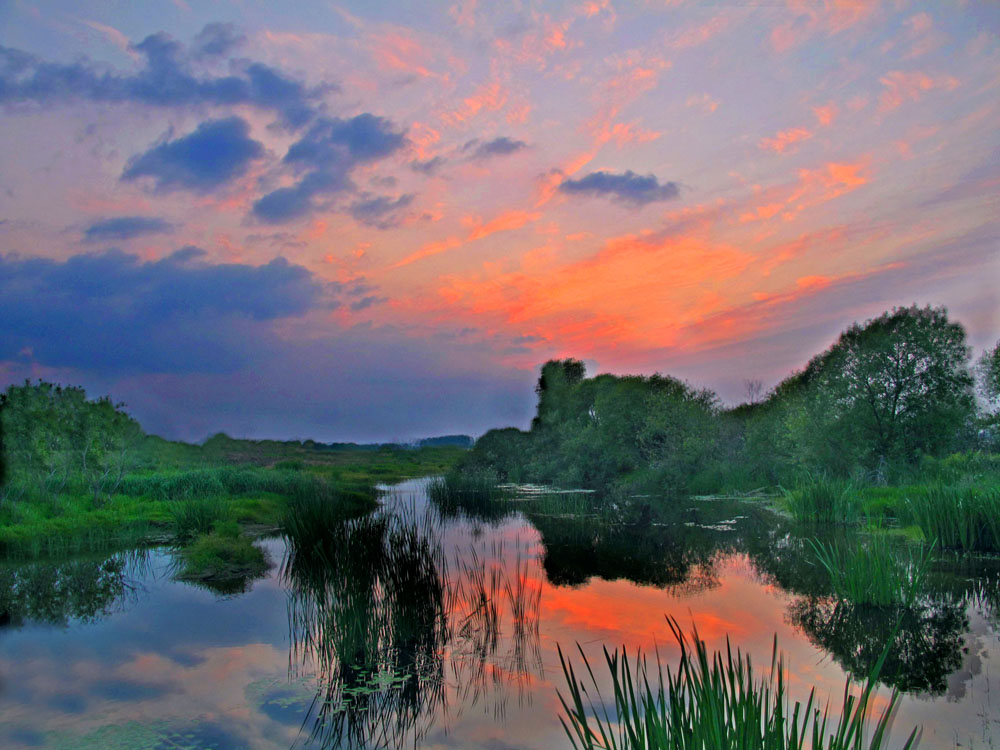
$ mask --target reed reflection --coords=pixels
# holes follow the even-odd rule
[[[395,507],[377,514],[354,520],[329,518],[321,533],[313,526],[305,536],[289,531],[290,550],[281,572],[289,588],[288,615],[292,646],[290,657],[292,674],[315,671],[320,685],[306,712],[301,741],[320,747],[395,747],[419,743],[432,728],[478,705],[501,720],[506,712],[508,685],[515,685],[520,701],[526,698],[532,674],[541,674],[538,622],[542,575],[540,564],[525,544],[485,540],[455,550],[453,563],[449,566],[439,517],[433,509],[420,514],[411,507]]]

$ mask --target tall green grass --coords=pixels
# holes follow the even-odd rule
[[[861,516],[862,500],[854,484],[846,481],[816,477],[785,493],[786,505],[790,513],[797,521],[804,522],[831,523],[852,523],[858,521]]]
[[[182,541],[187,541],[201,535],[210,533],[217,522],[224,522],[230,519],[231,513],[231,503],[221,498],[212,496],[175,501],[170,508],[170,512],[176,537]]]
[[[844,546],[832,543],[826,544],[818,540],[809,540],[818,561],[830,576],[832,586],[837,597],[857,604],[881,607],[913,606],[926,578],[927,567],[934,547],[933,543],[916,554],[892,544],[883,532],[874,533],[865,543]]]
[[[318,479],[311,474],[292,471],[278,471],[248,467],[224,466],[183,471],[125,476],[118,491],[124,495],[171,501],[189,498],[199,498],[224,495],[235,496],[270,493],[287,496],[315,489]]]
[[[302,483],[289,496],[283,510],[282,527],[294,547],[300,554],[307,555],[315,550],[336,545],[342,539],[345,521],[373,510],[376,506],[374,488],[367,492],[340,492],[322,480],[313,479],[308,483]]]
[[[845,686],[840,720],[831,723],[828,707],[821,712],[813,689],[804,708],[799,701],[789,710],[785,668],[775,640],[770,672],[766,677],[755,678],[751,659],[727,643],[726,654],[717,651],[710,657],[695,628],[691,647],[675,619],[666,618],[682,651],[676,671],[664,671],[657,658],[658,678],[652,685],[647,660],[638,654],[634,668],[625,653],[603,651],[613,684],[614,715],[609,712],[590,664],[580,648],[589,683],[595,688],[593,697],[560,650],[560,658],[570,698],[559,697],[566,716],[560,718],[574,748],[614,750],[752,750],[878,750],[887,746],[889,722],[899,696],[895,692],[869,734],[869,718],[876,677],[886,657],[884,653],[858,696],[852,693],[850,679]],[[918,735],[915,728],[903,746],[904,750],[913,747]]]
[[[928,539],[937,539],[942,547],[970,552],[1000,553],[1000,487],[985,488],[972,486],[952,487],[935,485],[924,492],[908,498],[907,507],[912,519]]]

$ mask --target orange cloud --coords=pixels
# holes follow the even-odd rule
[[[499,232],[517,229],[540,218],[541,214],[536,212],[532,213],[518,210],[512,210],[504,213],[485,223],[475,223],[475,227],[470,233],[468,240],[475,241]]]
[[[558,342],[568,351],[593,352],[596,345],[625,345],[650,348],[672,345],[682,327],[725,306],[725,297],[717,288],[742,273],[752,262],[752,255],[734,247],[711,243],[697,236],[658,237],[649,233],[612,238],[596,253],[584,259],[562,264],[550,258],[548,263],[529,265],[523,261],[519,270],[473,277],[447,277],[438,294],[453,310],[456,306],[500,324],[519,326],[529,323],[547,331],[547,338]]]
[[[380,35],[369,37],[373,56],[380,67],[413,75],[423,78],[437,79],[442,82],[449,82],[449,73],[437,73],[428,67],[433,56],[431,52],[421,45],[416,39],[400,30],[393,30]]]
[[[780,214],[785,221],[792,221],[804,210],[829,201],[865,185],[869,180],[867,173],[869,163],[866,158],[854,163],[828,163],[817,169],[802,169],[798,171],[799,181],[795,186],[781,185],[759,192],[761,202],[739,215],[741,223],[767,220]]]
[[[459,238],[455,237],[451,237],[444,240],[431,242],[424,245],[419,249],[396,263],[390,266],[390,270],[396,269],[413,263],[422,259],[436,255],[458,247],[463,244]]]
[[[761,140],[758,145],[760,149],[773,151],[776,153],[784,153],[789,147],[808,139],[812,137],[812,132],[804,128],[798,127],[779,132],[772,138],[766,138]]]
[[[813,112],[819,124],[825,127],[831,125],[835,119],[838,113],[838,109],[835,103],[831,102],[822,106],[813,107]]]
[[[936,89],[954,90],[959,84],[958,80],[951,76],[944,76],[934,77],[922,72],[891,71],[879,80],[885,88],[880,97],[880,111],[888,111],[896,108],[908,101],[919,101],[926,92]]]
[[[463,99],[461,104],[458,108],[440,115],[442,120],[451,125],[463,124],[483,111],[489,112],[499,110],[507,103],[508,93],[499,81],[494,80],[478,87],[473,94]]]

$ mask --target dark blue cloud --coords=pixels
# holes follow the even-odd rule
[[[354,189],[350,174],[355,166],[387,157],[406,145],[405,135],[389,120],[368,113],[364,113],[349,119],[321,118],[297,141],[290,146],[283,160],[285,164],[304,174],[295,185],[278,189],[260,198],[253,206],[253,213],[258,219],[270,223],[281,223],[304,216],[313,210],[315,197]]]
[[[470,159],[477,160],[498,156],[508,155],[527,148],[527,142],[516,140],[503,136],[487,141],[482,141],[475,139],[468,141],[462,148],[463,152],[471,152]]]
[[[353,311],[361,311],[370,307],[376,304],[380,304],[385,302],[389,299],[385,297],[380,297],[373,295],[369,295],[355,301],[350,304],[350,309]]]
[[[284,159],[285,163],[310,167],[327,166],[338,166],[345,163],[354,164],[376,160],[390,155],[405,144],[405,135],[386,119],[366,112],[346,120],[335,118],[322,118],[311,127],[302,138],[290,147]]]
[[[158,261],[142,262],[137,256],[116,251],[72,256],[65,261],[0,255],[0,319],[4,320],[5,334],[0,341],[0,360],[15,360],[27,350],[34,361],[53,367],[69,366],[97,372],[227,371],[244,365],[273,338],[269,324],[275,320],[301,315],[315,308],[336,306],[340,286],[321,283],[307,269],[278,258],[262,266],[204,263],[204,251],[190,246]]]
[[[245,173],[251,161],[263,154],[263,146],[249,137],[249,125],[238,117],[203,122],[194,132],[180,138],[162,143],[131,159],[122,175],[124,181],[146,176],[154,178],[158,190],[187,189],[199,191],[211,190]]]
[[[245,41],[245,37],[231,24],[214,22],[207,24],[194,38],[191,49],[192,56],[199,58],[216,57],[225,55],[239,46]]]
[[[629,170],[622,174],[617,174],[605,171],[593,172],[578,180],[566,179],[559,186],[560,191],[570,194],[581,194],[597,196],[606,196],[623,203],[639,206],[653,202],[671,200],[679,197],[680,189],[678,184],[674,182],[660,183],[655,175],[639,175]]]
[[[124,216],[111,218],[95,222],[85,229],[83,233],[84,240],[88,242],[121,241],[151,234],[158,234],[172,231],[173,225],[162,218],[135,216]]]
[[[399,211],[411,204],[415,196],[411,194],[405,194],[395,199],[384,196],[372,196],[364,195],[349,207],[349,212],[351,216],[361,223],[381,229],[386,229],[397,225],[400,219]]]
[[[418,160],[412,161],[409,165],[413,171],[430,176],[436,173],[436,171],[446,163],[446,159],[441,156],[436,156],[426,160]]]
[[[277,69],[258,62],[230,59],[230,75],[200,75],[193,69],[200,59],[225,57],[242,39],[233,28],[223,24],[208,24],[197,36],[189,49],[162,31],[151,35],[132,47],[143,58],[144,66],[135,73],[119,73],[86,59],[69,64],[49,62],[17,49],[0,47],[0,103],[53,103],[63,101],[88,100],[113,103],[134,102],[151,106],[174,107],[208,105],[223,106],[243,104],[274,112],[285,125],[297,128],[305,124],[318,113],[322,93],[337,88],[329,84],[311,88]]]

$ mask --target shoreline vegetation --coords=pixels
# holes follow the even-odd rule
[[[233,574],[240,559],[250,568],[260,568],[259,548],[247,548],[259,534],[280,532],[288,519],[288,505],[303,497],[320,499],[346,518],[362,515],[377,507],[377,485],[447,471],[465,450],[464,435],[427,440],[417,446],[328,444],[306,441],[240,440],[219,433],[200,445],[169,441],[144,433],[138,423],[109,399],[88,400],[83,389],[40,382],[8,387],[0,396],[0,419],[4,480],[0,488],[0,556],[7,558],[39,558],[158,544],[178,546],[188,578],[205,579]]]
[[[799,522],[871,527],[954,551],[1000,554],[1000,346],[993,347],[972,366],[964,329],[941,308],[899,308],[846,330],[833,345],[765,394],[759,382],[747,382],[748,402],[727,409],[714,393],[666,375],[586,377],[584,363],[575,359],[551,360],[542,367],[537,386],[538,404],[530,429],[505,428],[488,431],[431,492],[441,507],[482,506],[505,502],[504,485],[528,483],[596,490],[605,507],[627,523],[653,518],[657,507],[647,497],[679,498],[697,496],[762,497]]]

